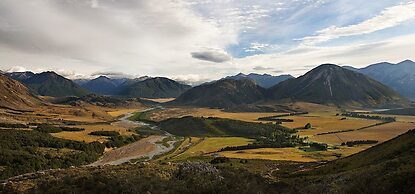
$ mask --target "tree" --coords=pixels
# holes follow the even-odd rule
[[[311,123],[307,123],[304,128],[307,129],[311,129],[312,127]]]

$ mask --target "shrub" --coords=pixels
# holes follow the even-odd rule
[[[108,137],[120,136],[120,133],[115,131],[92,131],[94,132],[90,132],[89,135],[100,136],[110,136]]]

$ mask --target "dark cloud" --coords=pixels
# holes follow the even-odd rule
[[[253,70],[262,71],[272,70],[274,68],[259,66],[255,66],[253,69]]]
[[[191,55],[192,57],[200,60],[213,62],[218,63],[226,62],[227,61],[231,60],[231,57],[226,52],[215,50],[207,50],[203,51],[197,52],[192,52]]]
[[[275,70],[271,72],[278,73],[284,73],[284,71],[280,70]]]

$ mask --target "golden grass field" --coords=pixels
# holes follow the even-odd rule
[[[106,141],[106,137],[97,136],[89,135],[90,132],[97,131],[105,130],[106,131],[116,131],[120,133],[122,135],[132,135],[133,133],[128,131],[128,129],[121,127],[108,124],[92,124],[88,125],[77,125],[73,127],[82,128],[86,129],[84,131],[74,132],[66,132],[52,133],[53,136],[65,139],[67,139],[79,141],[91,142],[95,141],[99,141],[101,142]]]
[[[346,120],[341,120],[342,116],[336,116],[335,117],[336,113],[323,113],[312,113],[305,115],[301,115],[288,117],[284,117],[284,119],[293,119],[295,122],[286,122],[282,125],[291,128],[297,128],[304,127],[307,123],[311,123],[313,129],[307,130],[301,130],[297,133],[301,136],[311,136],[316,134],[321,133],[336,131],[351,129],[357,129],[363,127],[369,126],[374,124],[381,123],[381,121],[375,120],[371,120],[347,117]]]
[[[334,144],[340,144],[345,141],[364,140],[378,140],[379,142],[383,142],[393,138],[410,130],[415,128],[415,123],[393,122],[394,123],[383,124],[385,125],[376,126],[356,131],[346,132],[334,134],[321,135],[317,136],[310,137],[310,140],[327,143]]]
[[[306,156],[305,152],[295,148],[261,148],[257,149],[253,149],[236,151],[230,151],[220,152],[219,154],[222,156],[231,158],[246,159],[255,159],[278,160],[292,161],[303,162],[314,162],[318,160],[316,160]]]
[[[155,121],[159,121],[164,120],[170,118],[177,118],[185,116],[204,117],[217,117],[224,118],[233,119],[251,122],[258,122],[257,118],[262,117],[273,116],[279,114],[284,114],[282,113],[257,113],[247,112],[235,113],[225,112],[220,109],[198,108],[189,108],[171,108],[162,110],[152,111],[149,115],[150,119]]]
[[[209,138],[204,138],[200,140],[202,141],[197,142],[197,139],[193,139],[192,141],[197,143],[194,144],[188,149],[182,153],[179,154],[172,158],[176,159],[174,160],[179,160],[184,159],[195,156],[200,156],[205,154],[210,153],[216,152],[225,147],[230,146],[237,146],[246,145],[252,142],[253,140],[245,138],[235,137],[207,137]]]
[[[319,151],[307,152],[302,150],[298,148],[264,148],[252,149],[236,151],[229,151],[219,152],[219,155],[226,157],[232,158],[245,159],[254,159],[277,160],[289,161],[304,162],[312,162],[326,160],[333,160],[337,159],[336,155],[341,153],[341,157],[345,157],[356,153],[365,150],[371,146],[365,145],[364,146],[348,147],[339,147],[339,149],[323,151]]]
[[[142,98],[142,99],[151,101],[161,103],[169,102],[175,100],[175,98]]]
[[[121,108],[119,109],[112,109],[107,111],[108,114],[114,118],[116,118],[126,114],[135,112],[146,109],[144,108],[139,109],[137,108]]]

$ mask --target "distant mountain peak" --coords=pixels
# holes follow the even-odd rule
[[[249,73],[248,75],[241,73],[238,74],[233,76],[229,76],[222,79],[231,79],[235,80],[248,79],[253,80],[255,83],[264,88],[269,88],[279,83],[288,79],[294,78],[294,77],[290,75],[286,75],[274,76],[269,74],[265,74]]]
[[[405,60],[397,64],[398,65],[406,64],[415,65],[415,62],[411,60],[407,59],[408,60]]]
[[[369,78],[364,75],[333,64],[322,64],[303,75],[295,79],[285,81],[269,89],[273,99],[291,99],[297,101],[303,101],[324,104],[349,105],[353,105],[374,107],[384,105],[398,105],[407,101],[394,91],[378,82]]]

